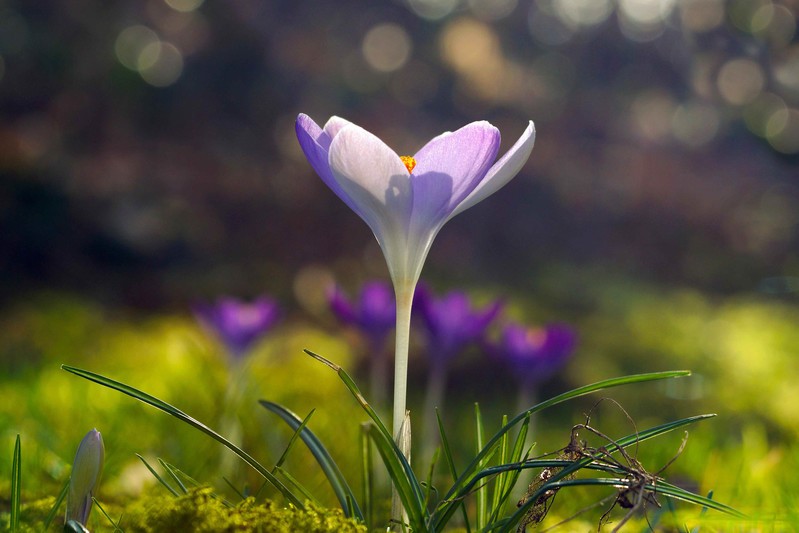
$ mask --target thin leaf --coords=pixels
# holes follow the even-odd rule
[[[463,488],[477,471],[487,455],[492,452],[495,444],[518,423],[535,413],[558,404],[595,392],[624,385],[688,376],[690,371],[671,371],[641,374],[609,379],[601,381],[571,390],[539,403],[516,416],[495,434],[467,467],[443,498],[444,501],[452,501],[455,494],[461,493]],[[454,510],[449,505],[445,505],[433,512],[434,531],[440,531],[450,519]]]
[[[14,448],[12,464],[10,521],[9,528],[12,533],[18,531],[20,519],[21,497],[21,444],[20,435],[17,434]]]
[[[365,515],[367,526],[370,531],[374,528],[373,488],[372,467],[372,449],[367,428],[369,424],[361,424],[360,438],[361,462],[361,477],[363,492],[362,501],[365,511]]]
[[[305,500],[310,501],[318,507],[322,507],[321,503],[314,497],[310,491],[306,488],[295,478],[287,471],[281,467],[279,467],[275,470],[288,481],[291,486],[292,486],[302,494]]]
[[[481,530],[485,527],[487,519],[487,499],[488,485],[484,485],[477,490],[476,497],[476,528]],[[475,402],[475,416],[476,446],[475,453],[478,455],[483,448],[484,430],[479,404]],[[485,461],[480,464],[480,467],[484,466],[488,461]]]
[[[276,414],[295,431],[306,445],[324,472],[333,489],[346,516],[364,520],[363,514],[358,506],[354,495],[345,478],[325,447],[315,434],[309,429],[304,424],[311,415],[309,414],[305,421],[301,420],[298,416],[289,410],[275,403],[260,399],[259,403],[268,410]]]
[[[421,487],[404,456],[398,448],[393,439],[388,436],[376,424],[368,424],[368,433],[374,442],[405,509],[408,515],[410,530],[415,531],[427,531],[426,510],[424,506],[424,495]]]
[[[273,468],[273,472],[277,468],[281,467],[287,458],[290,451],[293,447],[301,433],[303,432],[315,411],[313,408],[309,413],[294,430],[292,436],[283,452]]]
[[[44,525],[43,529],[47,530],[58,512],[59,508],[63,502],[66,497],[69,487],[70,479],[68,478],[64,484],[55,502],[47,516]]]
[[[440,414],[440,410],[435,409],[439,431],[441,438],[443,452],[453,480],[453,483],[459,477],[456,469],[448,440]],[[471,533],[471,529],[466,508],[462,501],[461,501],[459,505],[463,515],[464,524],[468,533]]]
[[[176,489],[175,489],[161,477],[155,469],[148,463],[144,457],[137,453],[136,456],[142,461],[145,466],[157,480],[162,485],[171,493],[176,497],[179,497],[180,495]]]
[[[588,481],[586,480],[561,480],[570,474],[582,468],[601,469],[608,469],[601,465],[592,464],[593,459],[588,457],[577,461],[571,462],[571,464],[554,473],[537,491],[529,495],[527,502],[518,509],[500,531],[510,532],[515,524],[519,523],[532,505],[537,501],[538,497],[546,491],[556,487],[567,486],[573,481]],[[625,448],[655,437],[683,426],[716,416],[712,414],[708,415],[700,415],[666,423],[625,437],[605,447],[610,454],[621,448]],[[732,514],[740,514],[733,509],[703,497],[688,492],[663,482],[658,482],[657,486],[660,493],[666,493],[665,487],[671,492],[670,496],[700,504],[710,503],[708,507]],[[478,476],[491,475],[487,472],[481,472]],[[529,461],[524,464],[533,463]],[[608,470],[616,470],[612,468]]]
[[[100,511],[105,517],[113,526],[115,531],[122,531],[118,524],[119,521],[115,522],[109,515],[102,506],[98,500],[94,497],[92,497],[92,501],[97,506]]]
[[[307,354],[333,369],[362,408],[372,420],[373,424],[369,425],[368,432],[376,444],[378,451],[401,498],[411,521],[412,530],[423,530],[426,526],[423,517],[427,517],[427,512],[424,506],[424,497],[422,488],[403,453],[398,447],[393,437],[377,414],[364,398],[356,384],[343,368],[321,356],[305,349]]]
[[[98,374],[62,364],[62,369],[83,378],[94,382],[125,394],[154,407],[201,431],[226,447],[247,463],[267,480],[271,484],[292,504],[299,509],[306,508],[301,501],[267,469],[243,450],[207,426],[173,406],[159,399],[132,387]]]
[[[169,475],[177,484],[179,489],[184,495],[188,493],[188,490],[172,468],[164,461],[160,458],[157,458],[159,463]]]

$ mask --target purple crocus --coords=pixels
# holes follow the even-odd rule
[[[481,309],[473,309],[469,297],[463,291],[452,291],[437,299],[425,285],[419,285],[414,300],[414,308],[417,312],[427,333],[427,347],[431,362],[441,361],[445,363],[455,356],[470,343],[478,340],[484,334],[485,330],[501,311],[502,303],[497,301]]]
[[[333,287],[330,291],[328,297],[331,309],[335,315],[342,323],[354,326],[368,338],[371,350],[381,350],[387,336],[395,326],[396,310],[393,291],[390,285],[381,281],[373,281],[363,285],[356,303],[352,302],[339,287]]]
[[[533,147],[535,136],[534,124],[530,121],[523,134],[504,156],[495,162],[500,142],[500,132],[486,121],[471,123],[454,132],[446,132],[434,138],[412,156],[400,156],[373,134],[343,118],[333,117],[321,129],[308,115],[300,114],[296,122],[296,132],[301,146],[310,164],[326,184],[369,225],[381,246],[396,290],[412,291],[419,277],[424,261],[437,233],[448,220],[494,193],[512,179],[526,162]]]
[[[533,388],[539,383],[549,378],[562,368],[573,352],[577,344],[577,335],[573,328],[567,325],[557,323],[535,328],[512,323],[505,326],[499,345],[489,346],[489,351],[505,360],[510,366],[514,376],[519,380],[522,388]]]
[[[394,294],[390,285],[381,281],[367,282],[362,288],[356,304],[354,303],[336,286],[328,293],[331,310],[341,322],[355,326],[368,340],[370,381],[370,399],[377,405],[382,407],[385,403],[387,395],[387,372],[389,360],[385,347],[387,337],[394,327],[396,319],[396,308]]]
[[[213,304],[199,304],[194,307],[194,313],[200,322],[215,333],[231,354],[237,357],[241,356],[280,319],[280,311],[277,302],[271,298],[262,295],[251,302],[247,302],[229,297],[223,297]]]
[[[452,291],[439,298],[435,297],[425,285],[420,285],[415,295],[414,306],[427,334],[427,351],[430,363],[423,414],[423,439],[424,443],[423,456],[425,461],[430,459],[437,442],[437,420],[435,409],[443,410],[448,370],[447,366],[451,359],[459,354],[467,345],[480,339],[491,322],[495,319],[502,309],[502,303],[497,301],[481,309],[473,309],[469,298],[463,291]]]

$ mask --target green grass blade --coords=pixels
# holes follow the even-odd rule
[[[281,482],[267,469],[243,450],[207,426],[173,406],[161,400],[130,386],[95,373],[62,364],[62,369],[83,378],[107,387],[132,397],[164,412],[206,434],[230,450],[265,478],[271,484],[291,503],[299,509],[304,509],[303,503]]]
[[[503,492],[503,488],[509,473],[502,473],[496,478],[491,501],[491,517],[495,514],[497,508],[500,506],[501,496]],[[506,464],[510,462],[515,462],[510,457],[511,453],[509,441],[509,434],[507,433],[501,437],[499,444],[499,456],[498,460],[499,464]],[[507,415],[503,415],[500,428],[508,423]],[[489,516],[488,521],[492,520]]]
[[[13,533],[17,531],[19,527],[21,502],[21,444],[20,435],[17,433],[15,444],[12,463],[10,517],[9,529]]]
[[[498,466],[485,469],[477,473],[455,492],[451,500],[445,502],[440,508],[440,514],[437,518],[437,524],[445,524],[452,513],[451,505],[453,501],[459,501],[473,490],[474,486],[482,479],[488,476],[493,476],[505,471],[552,466],[564,467],[550,478],[550,482],[555,482],[587,466],[592,462],[591,458],[586,458],[581,460],[572,462],[566,462],[566,467],[562,461],[552,460],[528,460],[520,463]],[[619,447],[624,448],[658,436],[684,426],[717,416],[713,414],[705,414],[686,418],[666,423],[625,437],[606,447],[609,453],[613,453]],[[511,517],[510,524],[517,524],[541,493],[547,490],[549,483],[542,485],[537,492],[529,495],[527,503],[518,509]]]
[[[115,532],[122,531],[119,527],[118,524],[119,521],[115,522],[106,511],[95,497],[92,497],[92,501],[98,508],[101,513],[108,521],[113,527]]]
[[[529,495],[528,501],[512,515],[506,525],[507,529],[500,529],[500,531],[511,531],[515,525],[519,523],[529,509],[543,492],[554,487],[568,486],[575,481],[579,482],[589,480],[562,480],[568,475],[582,468],[587,468],[609,471],[615,471],[615,469],[596,465],[591,465],[592,459],[588,457],[574,462],[552,475],[548,482],[544,484],[535,492]],[[658,436],[683,426],[716,416],[709,414],[686,418],[666,423],[625,437],[605,447],[611,454],[621,448],[625,448]],[[733,509],[708,499],[683,490],[664,482],[657,485],[659,492],[664,493],[663,487],[674,488],[672,497],[703,505],[710,501],[708,507],[733,514],[739,514]],[[481,472],[478,477],[485,475],[491,475],[490,472]],[[522,465],[532,464],[534,461],[528,461]]]
[[[302,494],[305,500],[310,501],[317,507],[323,507],[319,501],[314,497],[310,491],[306,488],[295,478],[287,471],[281,467],[277,467],[276,471],[288,481],[291,486],[292,486]]]
[[[495,523],[506,506],[508,499],[511,495],[514,487],[518,480],[521,474],[522,470],[509,470],[498,475],[497,486],[494,493],[499,495],[498,501],[495,502],[491,517],[489,519],[489,523]],[[529,430],[530,418],[528,418],[523,421],[515,441],[514,446],[507,458],[500,460],[500,464],[506,464],[519,463],[527,458],[527,454],[524,452],[526,439]],[[503,425],[507,423],[507,417],[503,417]]]
[[[445,501],[452,501],[455,494],[460,492],[464,486],[479,469],[488,454],[492,452],[496,443],[509,431],[516,425],[533,414],[558,404],[595,392],[624,385],[688,376],[691,371],[681,370],[640,374],[604,380],[571,390],[539,403],[516,416],[495,434],[461,474],[459,478],[453,485],[443,499]],[[450,519],[453,511],[449,506],[445,505],[434,513],[434,523],[437,530]]]
[[[442,448],[453,482],[457,480],[459,476],[456,468],[449,443],[440,414],[440,410],[436,409],[437,422],[442,444]],[[466,508],[462,501],[461,501],[459,505],[463,515],[464,524],[466,528],[467,533],[471,533],[471,529]]]
[[[373,440],[395,486],[406,507],[413,530],[418,531],[426,529],[425,519],[427,512],[424,506],[424,497],[422,488],[404,455],[395,442],[393,437],[373,408],[367,402],[355,383],[342,367],[311,351],[305,350],[307,354],[321,362],[335,371],[353,396],[372,421],[368,428],[369,434]]]
[[[372,466],[373,462],[372,455],[372,446],[370,442],[368,431],[368,424],[361,424],[360,439],[361,477],[363,493],[362,498],[362,503],[364,507],[367,526],[370,531],[374,528],[373,482],[372,471]]]
[[[295,414],[289,410],[275,403],[260,399],[259,403],[268,410],[276,414],[297,433],[308,448],[324,472],[343,510],[348,517],[354,517],[362,521],[365,519],[357,503],[355,497],[344,476],[326,448],[314,433],[304,425],[308,420],[303,421]]]
[[[479,531],[485,527],[487,519],[487,499],[488,485],[484,484],[476,491],[476,517],[475,526]],[[475,428],[476,434],[475,449],[475,453],[479,454],[484,445],[484,428],[481,414],[479,404],[475,402]],[[480,464],[481,468],[486,463],[484,462]]]
[[[43,529],[47,530],[54,519],[61,505],[66,497],[69,487],[70,480],[67,479],[62,488],[55,502],[47,516],[44,525]]]
[[[167,473],[177,484],[180,490],[184,495],[188,493],[188,490],[180,479],[175,471],[171,468],[169,464],[164,461],[161,458],[157,458],[157,460],[162,467]]]
[[[297,440],[305,429],[316,409],[312,409],[296,428],[292,425],[294,431],[288,443],[280,457],[275,464],[274,470],[281,467],[287,458],[290,451],[293,447]],[[262,402],[262,405],[266,406]]]
[[[383,431],[374,424],[369,424],[367,430],[379,453],[408,515],[410,530],[415,531],[427,531],[426,517],[427,513],[424,504],[424,494],[421,486],[412,471],[409,464],[392,439]]]
[[[174,496],[179,497],[180,495],[176,489],[175,489],[168,483],[163,478],[146,460],[144,457],[137,453],[136,456],[142,461],[145,466],[150,472],[157,480],[162,485]]]
[[[393,436],[374,410],[368,403],[355,383],[342,367],[311,351],[306,349],[305,353],[329,367],[335,371],[353,396],[381,432],[387,435],[389,439],[393,440]]]

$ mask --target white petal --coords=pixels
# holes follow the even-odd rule
[[[535,125],[530,121],[525,131],[513,146],[491,167],[483,180],[452,213],[449,218],[454,216],[473,206],[497,191],[510,181],[521,169],[526,162],[533,148],[535,137]]]
[[[409,173],[397,154],[377,137],[354,124],[350,124],[340,129],[331,143],[329,155],[330,167],[334,177],[354,205],[350,205],[369,225],[387,256],[391,272],[404,269],[403,260],[395,256],[407,247],[406,241],[413,200]]]

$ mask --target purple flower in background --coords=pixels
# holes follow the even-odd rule
[[[381,406],[385,403],[388,386],[387,381],[387,374],[389,359],[385,348],[386,338],[395,327],[396,311],[394,292],[389,284],[381,281],[374,281],[365,284],[362,288],[356,304],[349,300],[338,287],[333,287],[328,296],[331,309],[341,322],[355,327],[367,337],[369,343],[370,397],[375,405]]]
[[[508,324],[504,329],[499,345],[490,346],[490,351],[506,360],[511,367],[514,374],[521,382],[522,386],[533,386],[555,374],[566,362],[572,354],[577,344],[577,335],[573,328],[564,324],[552,324],[539,328],[532,328],[516,324]]]
[[[354,326],[358,329],[369,339],[371,350],[381,350],[387,336],[395,326],[396,310],[393,288],[386,282],[376,281],[366,283],[362,288],[357,303],[353,303],[338,287],[333,287],[328,296],[331,309],[337,318],[345,324]]]
[[[495,319],[502,309],[502,303],[497,301],[479,310],[473,309],[469,298],[463,291],[452,291],[437,299],[425,285],[419,285],[414,300],[414,307],[421,319],[427,333],[428,353],[433,362],[439,361],[443,364],[455,356],[470,343],[480,339],[491,322]]]
[[[221,298],[214,304],[199,304],[194,307],[194,312],[199,321],[215,333],[230,352],[237,357],[242,355],[280,319],[280,311],[277,302],[271,298],[263,296],[251,302],[247,302],[228,297]]]

